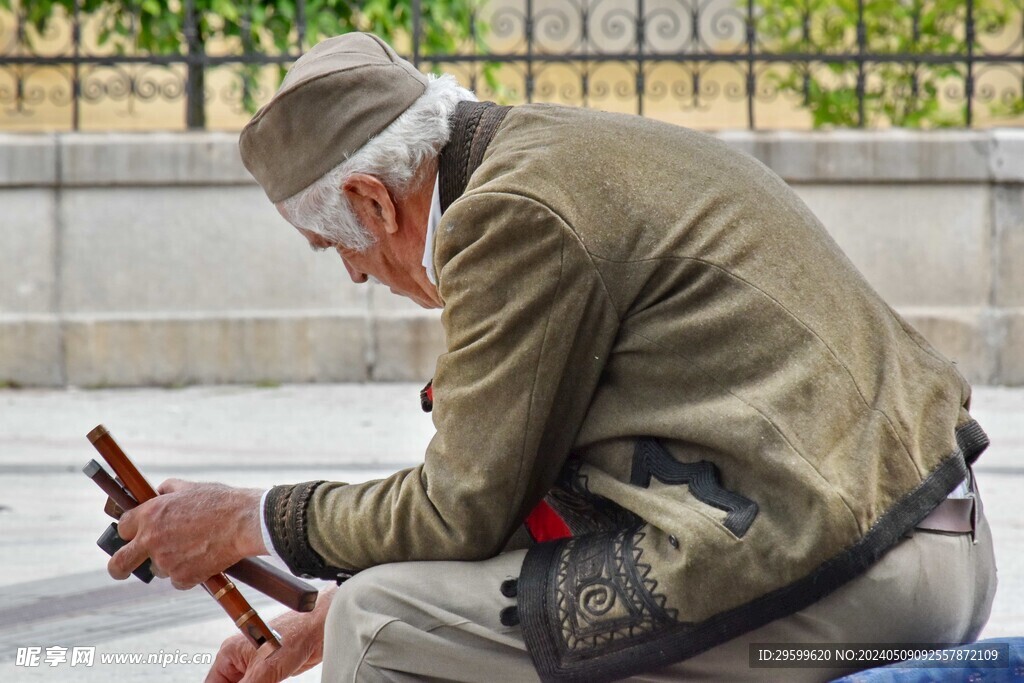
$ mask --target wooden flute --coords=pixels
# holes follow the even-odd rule
[[[315,606],[318,595],[317,589],[308,583],[258,558],[245,558],[224,570],[225,574],[259,591],[295,611],[302,612],[310,612]],[[114,519],[119,519],[123,511],[132,509],[139,504],[96,460],[91,460],[82,471],[109,496],[103,511]]]
[[[265,623],[231,581],[221,572],[202,582],[203,587],[221,606],[234,621],[236,626],[249,641],[257,648],[268,642],[275,650],[281,646],[278,634]],[[141,504],[157,496],[156,492],[114,440],[105,427],[99,425],[88,434],[89,440],[113,470],[135,502]],[[132,502],[114,498],[115,502],[123,508],[123,504]]]

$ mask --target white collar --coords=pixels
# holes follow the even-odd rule
[[[435,177],[435,181],[428,220],[422,264],[426,272],[429,281],[436,286],[437,284],[433,261],[433,245],[435,232],[441,219],[442,213],[440,202],[439,183],[439,172]]]

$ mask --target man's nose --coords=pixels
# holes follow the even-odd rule
[[[368,280],[367,274],[355,268],[346,260],[342,258],[345,267],[354,283],[359,284],[364,283]]]

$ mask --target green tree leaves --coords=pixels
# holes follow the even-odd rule
[[[968,91],[966,59],[968,55],[967,27],[972,21],[974,34],[970,43],[975,53],[980,52],[982,36],[999,32],[1021,17],[1022,0],[975,0],[969,23],[965,0],[864,0],[862,19],[857,0],[759,0],[760,15],[756,27],[759,41],[764,52],[845,55],[848,59],[822,64],[796,64],[791,67],[772,67],[765,76],[772,86],[799,97],[812,116],[813,127],[872,125],[931,127],[965,126]],[[1002,101],[989,107],[995,116],[1024,108],[1024,93],[1017,102]],[[859,54],[892,57],[892,61],[867,59],[862,72],[857,60]],[[861,94],[863,98],[863,122],[861,118]]]
[[[17,11],[41,35],[52,21],[66,21],[73,16],[77,4],[80,15],[92,17],[97,44],[118,54],[184,55],[189,52],[188,29],[193,27],[192,44],[193,51],[206,51],[209,46],[217,45],[219,51],[274,54],[295,53],[299,50],[299,7],[295,0],[193,0],[193,17],[187,17],[185,0],[169,3],[162,0],[21,0],[15,8],[15,0],[0,0],[0,9]],[[301,49],[307,49],[324,38],[356,30],[375,33],[402,49],[410,49],[413,31],[412,0],[307,0],[303,6],[305,23]],[[478,0],[432,0],[422,2],[421,54],[454,53],[468,45],[478,44],[479,37],[474,30],[483,28],[470,20],[479,4]],[[257,105],[252,96],[260,65],[243,64],[234,67],[246,109],[253,112]],[[203,66],[192,64],[189,71],[191,81],[201,81]]]

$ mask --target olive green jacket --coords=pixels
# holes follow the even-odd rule
[[[790,188],[761,164],[706,135],[636,117],[541,105],[509,108],[463,103],[454,118],[452,139],[441,154],[442,219],[433,245],[448,351],[438,359],[433,387],[435,434],[422,465],[364,485],[316,482],[272,489],[265,514],[274,544],[295,572],[327,577],[397,560],[485,559],[498,553],[542,498],[563,517],[574,537],[532,546],[518,584],[518,609],[528,647],[543,678],[588,681],[620,677],[677,661],[808,605],[864,571],[954,488],[987,441],[967,412],[970,390],[955,368],[880,299]]]

